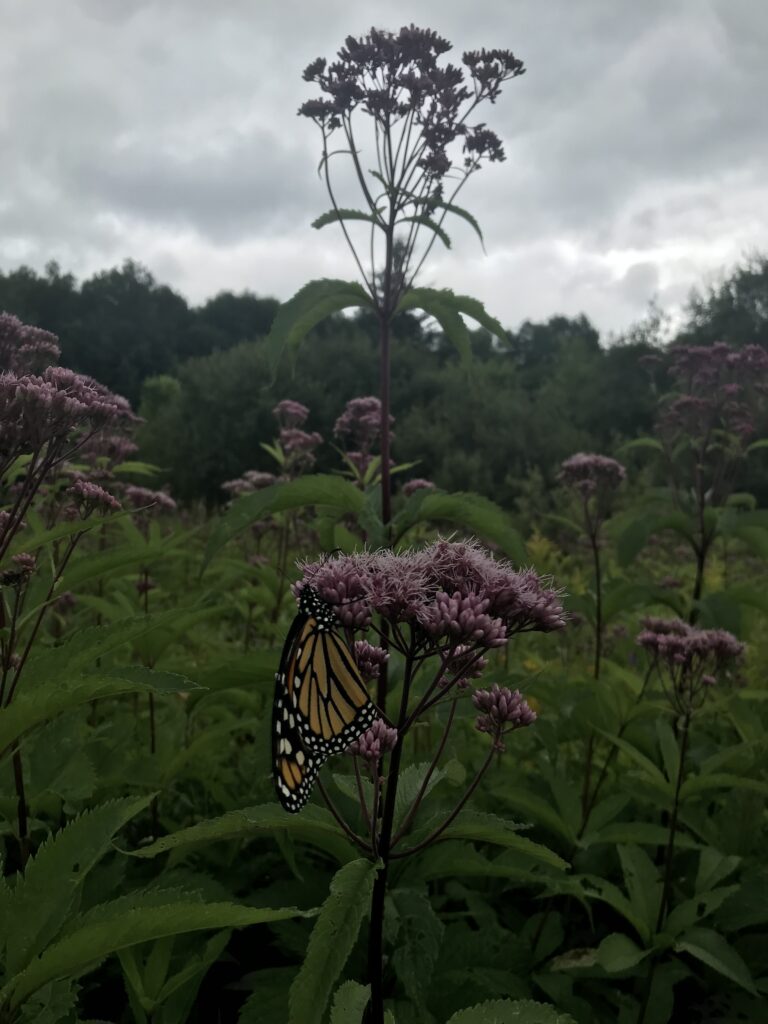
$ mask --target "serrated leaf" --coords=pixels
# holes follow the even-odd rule
[[[481,495],[465,492],[450,493],[440,492],[427,492],[418,504],[403,509],[393,522],[394,535],[401,540],[413,526],[425,522],[443,522],[464,528],[469,532],[497,545],[507,557],[520,564],[525,564],[527,557],[525,545],[519,533],[513,525],[511,517],[497,504]]]
[[[364,986],[354,981],[347,981],[337,989],[332,1006],[330,1024],[361,1024],[364,1012],[370,997],[370,985]]]
[[[441,839],[459,839],[483,842],[515,850],[534,860],[556,869],[567,870],[568,864],[550,849],[519,835],[518,831],[522,826],[495,815],[465,810],[441,833]]]
[[[11,749],[12,745],[37,726],[52,719],[66,711],[71,710],[91,701],[138,692],[154,692],[161,693],[178,692],[169,681],[173,678],[182,680],[181,689],[188,689],[194,686],[184,677],[176,677],[169,673],[157,673],[157,685],[151,682],[155,674],[147,668],[140,679],[125,679],[111,675],[108,671],[73,677],[52,678],[27,692],[23,690],[15,697],[13,703],[0,713],[0,758]]]
[[[289,300],[280,307],[265,343],[267,357],[274,375],[284,351],[292,353],[311,329],[332,313],[351,307],[371,307],[372,303],[369,295],[359,283],[330,279],[321,279],[307,283]]]
[[[451,1017],[446,1024],[575,1024],[574,1019],[568,1014],[558,1012],[553,1006],[529,1000],[492,1000],[460,1011]]]
[[[314,220],[311,224],[314,229],[319,229],[329,224],[345,221],[363,221],[375,224],[380,224],[379,219],[370,213],[358,210],[343,208],[329,210]]]
[[[311,474],[291,481],[275,484],[256,492],[244,495],[235,500],[214,527],[207,545],[203,565],[203,569],[207,566],[215,554],[231,539],[248,527],[274,513],[309,506],[322,506],[331,508],[342,514],[360,515],[365,505],[365,494],[349,481],[338,476],[319,474]]]
[[[485,252],[484,239],[480,226],[475,217],[464,208],[448,202],[439,201],[435,204],[436,208],[442,209],[463,219],[471,226],[476,233]]]
[[[411,889],[393,890],[391,896],[399,918],[400,925],[392,958],[392,965],[408,997],[418,1006],[423,1007],[439,954],[444,931],[444,927],[434,910],[426,893]]]
[[[149,796],[138,799],[117,800],[86,811],[44,842],[26,867],[23,875],[18,876],[14,888],[0,893],[0,937],[7,947],[5,957],[7,972],[12,975],[21,972],[55,935],[72,909],[85,879],[92,868],[110,848],[111,839],[118,830],[149,804]]]
[[[442,241],[446,248],[451,249],[451,240],[447,233],[439,224],[426,214],[407,216],[400,219],[397,223],[415,223],[425,227],[432,231]]]
[[[146,847],[129,852],[135,857],[153,857],[170,850],[187,849],[203,844],[225,840],[250,840],[260,833],[282,831],[297,839],[326,850],[342,862],[349,859],[354,849],[343,836],[330,813],[323,808],[306,806],[300,815],[287,814],[278,803],[259,805],[229,812],[219,817],[207,820],[164,837]]]
[[[358,859],[347,864],[338,871],[331,882],[329,895],[321,909],[310,938],[306,956],[289,993],[289,1024],[320,1024],[324,1014],[333,986],[338,978],[355,943],[362,921],[369,909],[377,865],[365,859]]]
[[[692,928],[677,941],[674,948],[678,952],[686,952],[719,973],[728,978],[755,996],[758,994],[748,968],[741,957],[717,931],[705,928]]]
[[[127,910],[121,905],[111,914],[109,905],[105,905],[98,920],[73,921],[65,939],[51,945],[25,970],[9,981],[0,993],[0,1000],[8,1000],[11,1008],[17,1008],[33,993],[49,982],[60,978],[77,977],[94,968],[111,954],[139,943],[193,931],[243,927],[251,924],[281,921],[289,918],[310,916],[314,913],[290,908],[271,909],[246,907],[231,903],[188,902],[181,900],[164,906],[143,907]]]
[[[412,289],[405,293],[398,304],[396,311],[398,313],[413,309],[421,309],[437,320],[447,338],[455,347],[463,365],[468,366],[471,362],[471,341],[467,327],[456,309],[446,301],[446,296],[433,289]]]

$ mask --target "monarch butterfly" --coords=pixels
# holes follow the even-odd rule
[[[332,754],[341,753],[369,727],[380,714],[368,695],[350,650],[334,628],[339,624],[332,609],[312,586],[305,585],[300,594],[298,611],[287,634],[276,676],[272,720],[272,749],[275,786],[280,803],[289,812],[298,812],[308,800],[313,784],[322,765]]]

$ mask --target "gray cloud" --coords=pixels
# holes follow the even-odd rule
[[[316,55],[330,56],[346,36],[382,22],[380,5],[362,0],[352,10],[343,0],[274,2],[182,0],[39,0],[33,8],[0,0],[4,37],[0,60],[0,266],[7,268],[23,260],[40,267],[52,257],[81,275],[132,255],[197,301],[222,287],[256,287],[285,298],[308,277],[355,272],[339,235],[312,233],[307,223],[328,204],[315,174],[319,142],[312,124],[296,117],[297,106],[313,92],[301,79],[301,69]],[[677,304],[692,285],[764,241],[768,227],[768,145],[763,110],[768,84],[768,25],[762,0],[647,0],[488,1],[472,8],[455,0],[396,1],[386,10],[389,27],[412,21],[436,27],[461,49],[509,44],[530,68],[484,116],[504,137],[508,161],[486,169],[466,190],[466,203],[484,224],[489,256],[483,257],[470,233],[458,225],[452,254],[437,254],[425,271],[429,280],[477,293],[509,324],[557,312],[587,312],[604,330],[619,329],[641,314],[652,294]]]

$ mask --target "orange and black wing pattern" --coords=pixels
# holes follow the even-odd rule
[[[310,586],[305,586],[300,595],[299,610],[286,639],[276,679],[275,698],[273,708],[273,759],[276,788],[281,804],[289,811],[299,811],[308,798],[319,769],[330,756],[342,752],[368,728],[380,714],[370,699],[348,646],[335,630],[337,622],[331,607]]]

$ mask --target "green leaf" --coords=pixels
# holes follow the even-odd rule
[[[568,863],[546,847],[519,835],[518,831],[522,826],[495,815],[463,810],[454,822],[441,833],[441,839],[462,839],[483,842],[519,851],[532,859],[559,870],[568,869]]]
[[[120,678],[112,674],[113,670],[78,676],[54,677],[28,691],[23,690],[14,698],[13,703],[0,712],[0,757],[10,749],[12,745],[33,728],[54,718],[58,715],[94,700],[139,692],[171,693],[191,689],[195,685],[182,676],[144,669],[140,678]],[[133,676],[132,669],[125,672]],[[173,680],[182,680],[177,685]]]
[[[595,832],[588,832],[584,838],[585,845],[591,846],[603,843],[614,845],[621,843],[627,843],[657,847],[664,846],[668,840],[669,834],[668,829],[650,822],[614,822],[607,825]],[[675,842],[676,847],[683,849],[696,849],[701,845],[684,834],[677,834]]]
[[[35,957],[56,934],[78,900],[82,885],[89,872],[110,847],[111,839],[116,832],[149,804],[150,797],[116,800],[86,811],[44,842],[19,876],[13,889],[0,892],[0,948],[7,943],[5,962],[8,975],[18,974]]]
[[[314,229],[319,229],[329,224],[345,221],[363,221],[375,224],[381,224],[380,219],[372,214],[363,211],[343,208],[329,210],[314,220],[311,225]]]
[[[365,859],[358,859],[347,864],[338,871],[331,882],[329,896],[323,905],[312,932],[304,961],[290,991],[288,1024],[320,1024],[334,985],[342,970],[355,943],[364,917],[369,909],[377,865]]]
[[[347,981],[337,989],[332,1006],[330,1024],[361,1024],[364,1012],[370,997],[370,985],[364,986],[354,981]]]
[[[754,452],[768,449],[768,439],[761,439],[752,443],[747,447],[746,452],[748,454],[754,453]]]
[[[663,444],[654,438],[648,437],[641,437],[630,441],[622,445],[619,449],[618,454],[623,455],[632,451],[639,450],[651,450],[662,454],[664,450]]]
[[[630,970],[650,954],[651,950],[644,950],[640,947],[627,936],[621,933],[612,933],[603,939],[597,949],[596,961],[605,970],[610,973],[616,973]]]
[[[583,875],[573,880],[580,884],[582,893],[588,898],[606,903],[621,915],[635,930],[644,942],[648,942],[651,938],[644,921],[630,902],[616,885],[596,876],[590,875]]]
[[[401,889],[392,891],[391,896],[399,918],[400,925],[392,958],[392,965],[408,997],[418,1006],[424,1006],[434,970],[439,954],[445,928],[434,910],[426,893],[411,889]]]
[[[571,826],[553,806],[551,800],[546,800],[527,789],[523,787],[510,787],[504,791],[502,797],[504,804],[523,814],[527,818],[570,843],[575,842],[575,831]]]
[[[238,1024],[285,1024],[288,1014],[288,995],[291,984],[296,974],[296,967],[279,967],[260,970],[250,975],[248,979],[253,989],[252,993],[241,1008],[238,1018]]]
[[[499,505],[480,495],[464,492],[453,493],[435,492],[426,492],[417,506],[409,506],[394,518],[393,527],[395,537],[402,539],[413,526],[425,522],[445,522],[465,529],[469,532],[497,545],[506,555],[519,564],[525,564],[527,560],[525,545],[520,535],[512,524],[512,519]]]
[[[642,769],[645,774],[658,786],[669,792],[670,796],[672,792],[671,785],[657,766],[629,742],[596,727],[595,731],[599,733],[614,744]]]
[[[439,237],[447,249],[451,249],[451,240],[447,233],[439,224],[426,214],[403,217],[397,223],[415,223],[426,227]]]
[[[728,536],[738,540],[751,552],[762,558],[768,558],[768,531],[761,527],[736,524],[730,527],[728,531]]]
[[[10,980],[0,992],[0,1000],[9,1000],[11,1008],[17,1008],[32,994],[53,980],[69,977],[77,977],[95,967],[109,955],[138,943],[199,930],[243,927],[252,924],[280,921],[299,916],[311,916],[314,912],[306,912],[291,908],[272,909],[246,907],[231,903],[213,903],[191,902],[180,898],[173,902],[163,905],[126,909],[124,899],[100,906],[98,916],[73,921],[65,938],[47,948],[30,966]]]
[[[644,925],[644,934],[647,942],[654,932],[662,888],[657,869],[645,851],[636,845],[618,846],[618,851],[626,887],[634,913]]]
[[[452,1016],[446,1024],[576,1024],[570,1015],[558,1012],[554,1006],[529,1000],[492,1000],[460,1011]]]
[[[458,311],[450,301],[452,294],[431,289],[411,289],[404,294],[397,305],[396,314],[415,308],[421,309],[437,320],[449,341],[453,344],[459,354],[462,364],[468,366],[471,361],[471,342],[468,330]]]
[[[739,885],[725,886],[702,893],[675,906],[668,916],[664,924],[664,932],[673,937],[688,929],[713,913],[731,896],[739,890]]]
[[[341,862],[348,861],[354,849],[344,838],[329,812],[322,808],[311,806],[305,807],[300,815],[287,814],[278,803],[258,805],[230,812],[216,818],[209,819],[161,838],[146,847],[130,852],[137,857],[153,857],[170,850],[187,849],[203,844],[225,840],[250,840],[260,833],[281,831],[299,840],[328,851]]]
[[[329,315],[350,307],[371,307],[372,303],[369,295],[359,283],[330,279],[321,279],[310,282],[304,286],[289,300],[280,307],[265,343],[267,357],[274,375],[284,352],[294,353],[297,347],[310,330]]]
[[[627,566],[632,562],[647,542],[651,535],[666,530],[671,530],[690,542],[694,534],[694,527],[688,516],[681,512],[675,511],[663,514],[647,513],[627,525],[619,537],[617,543],[617,555],[621,566]]]
[[[686,952],[722,975],[728,978],[755,996],[758,994],[748,968],[740,956],[719,933],[711,929],[697,927],[691,929],[677,941],[674,948],[678,952]]]
[[[321,506],[331,508],[340,514],[360,515],[365,505],[365,496],[362,491],[349,481],[334,475],[315,474],[304,476],[295,480],[275,484],[256,492],[244,495],[236,499],[214,527],[207,545],[203,565],[204,569],[217,552],[231,539],[251,525],[274,513],[311,506]]]
[[[768,783],[764,781],[726,773],[712,773],[701,776],[691,776],[686,779],[681,788],[681,800],[686,800],[692,797],[718,789],[746,789],[768,797]]]
[[[484,240],[480,226],[475,217],[465,209],[457,205],[441,201],[434,204],[436,208],[442,209],[448,212],[460,217],[470,224],[480,240],[483,251],[485,251]]]
[[[734,872],[741,865],[742,857],[727,855],[712,847],[706,847],[701,850],[695,888],[697,893],[709,891]]]
[[[680,753],[678,743],[671,725],[666,718],[657,718],[655,727],[667,779],[672,783],[676,783],[680,764]]]

